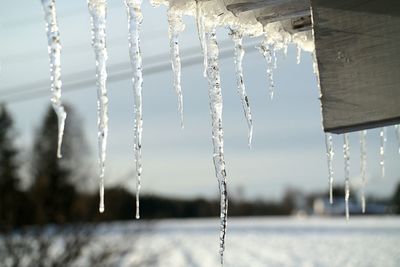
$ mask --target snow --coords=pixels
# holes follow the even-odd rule
[[[107,57],[106,42],[106,13],[107,7],[106,0],[88,0],[88,6],[91,18],[92,26],[92,45],[94,49],[96,60],[97,93],[98,129],[98,136],[100,175],[100,179],[99,183],[100,187],[100,198],[99,211],[104,213],[104,185],[105,165],[108,130],[108,100],[106,84],[107,78],[107,73],[106,64],[108,56]]]
[[[52,96],[51,101],[54,110],[57,116],[58,120],[58,136],[57,157],[60,158],[62,157],[61,149],[66,117],[67,115],[61,103],[62,86],[61,75],[61,50],[62,48],[60,40],[60,34],[57,21],[56,8],[55,4],[55,0],[42,0],[42,4],[45,15],[47,37],[48,41],[48,48],[50,67],[50,75]]]
[[[133,73],[134,99],[134,110],[135,114],[134,127],[134,150],[136,178],[136,219],[140,219],[140,192],[141,186],[142,164],[142,143],[143,121],[142,114],[143,110],[142,103],[142,95],[143,73],[142,58],[140,44],[140,28],[143,19],[141,9],[141,0],[124,0],[127,8],[129,39],[129,54]]]
[[[195,219],[191,220],[166,220],[154,222],[141,221],[141,223],[121,222],[97,225],[87,225],[77,229],[70,227],[63,228],[49,227],[40,233],[34,230],[23,233],[15,233],[11,236],[0,236],[0,265],[8,267],[19,260],[19,266],[30,266],[34,263],[58,264],[78,267],[83,266],[189,266],[207,267],[220,266],[213,244],[216,239],[216,219]],[[275,266],[300,267],[313,266],[326,267],[359,266],[374,266],[397,267],[400,260],[400,249],[398,245],[400,238],[400,219],[395,217],[354,217],[348,223],[340,218],[308,218],[304,219],[284,218],[230,218],[230,233],[225,258],[225,266]],[[8,250],[11,246],[13,254]]]

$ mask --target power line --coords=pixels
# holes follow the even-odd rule
[[[8,94],[0,94],[0,101],[17,103],[42,97],[49,96],[49,81],[39,81],[35,83],[7,89]],[[79,90],[87,89],[96,84],[96,80],[93,74],[93,71],[86,71],[70,75],[68,80],[66,79],[63,86],[63,92],[66,93]],[[113,71],[108,74],[108,83],[112,83],[125,80],[128,80],[132,78],[132,72],[128,63],[121,63],[113,66]],[[159,64],[153,64],[153,66],[143,68],[143,75],[147,76],[171,70],[171,64],[168,60]],[[181,60],[182,67],[186,67],[201,64],[203,63],[203,58],[200,54],[195,56],[183,57]],[[220,51],[220,59],[228,58],[233,56],[233,49],[225,49]],[[253,48],[255,44],[245,46],[245,49]],[[254,49],[250,49],[247,53],[251,53],[257,51]],[[23,89],[30,86],[34,89]],[[191,48],[187,50],[192,50],[195,48]],[[10,92],[14,90],[14,94]],[[88,76],[94,78],[87,78]]]

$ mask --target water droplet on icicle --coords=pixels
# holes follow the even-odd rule
[[[107,5],[106,0],[88,0],[88,4],[92,25],[92,45],[94,49],[96,61],[97,92],[98,126],[99,161],[100,169],[100,200],[99,211],[104,213],[104,179],[105,169],[106,151],[108,131],[108,100],[106,84],[107,78],[106,62],[108,57],[106,47],[106,21]]]
[[[396,125],[394,126],[397,140],[398,144],[398,152],[400,155],[400,125]]]
[[[266,37],[265,37],[261,44],[257,47],[262,55],[263,55],[267,62],[267,75],[269,83],[269,95],[271,100],[273,99],[274,93],[274,87],[275,87],[274,83],[273,74],[273,69],[276,65],[276,61],[273,61],[273,57],[274,53],[273,44],[269,43]],[[275,58],[276,60],[276,55]]]
[[[135,158],[136,182],[136,219],[140,219],[140,192],[141,186],[142,164],[142,135],[143,129],[142,106],[142,86],[143,82],[142,65],[142,60],[140,44],[140,30],[143,18],[141,8],[142,0],[124,0],[127,8],[129,39],[129,49],[130,61],[133,72],[134,100],[134,110],[135,114],[134,127],[134,154]]]
[[[244,36],[236,30],[231,30],[230,35],[234,43],[235,64],[237,84],[237,91],[240,97],[245,117],[247,122],[248,128],[248,143],[249,147],[251,147],[253,128],[251,111],[246,89],[243,78],[243,69],[242,64],[245,51],[244,52],[242,41]]]
[[[58,122],[58,132],[57,153],[57,157],[60,158],[62,157],[61,149],[66,117],[67,115],[61,102],[62,89],[61,72],[61,51],[62,47],[60,41],[60,35],[57,20],[55,0],[41,0],[42,4],[45,15],[46,27],[47,38],[48,42],[48,47],[50,71],[51,89],[52,95],[51,100],[52,106],[57,116]]]
[[[346,220],[349,220],[349,207],[350,187],[350,159],[349,142],[349,138],[347,133],[343,135],[344,139],[343,149],[344,157],[344,163],[345,183],[345,208]]]
[[[361,154],[360,163],[360,168],[362,183],[361,194],[361,198],[362,212],[365,213],[366,207],[365,193],[366,179],[366,171],[367,161],[366,163],[367,157],[366,138],[367,130],[362,130],[364,131],[360,131],[360,156]]]
[[[382,127],[380,131],[380,159],[381,173],[381,177],[384,178],[385,176],[385,149],[387,138],[387,132],[385,127]]]
[[[169,37],[170,47],[170,52],[172,68],[174,75],[174,86],[178,99],[178,109],[180,113],[181,123],[181,128],[184,128],[183,101],[183,98],[181,86],[181,62],[179,50],[178,38],[180,33],[184,30],[185,26],[182,19],[182,13],[174,9],[171,5],[168,10]]]
[[[219,54],[215,27],[210,26],[206,28],[205,45],[207,53],[207,76],[209,87],[209,92],[210,108],[212,119],[212,137],[214,153],[213,154],[213,159],[220,192],[220,218],[221,222],[220,233],[220,248],[221,264],[223,264],[223,259],[225,247],[225,241],[227,225],[227,217],[228,201],[226,184],[227,182],[224,157],[224,144],[222,122],[222,110],[223,102],[220,82],[220,78],[218,62]]]
[[[329,133],[325,133],[325,137],[326,151],[328,167],[329,177],[329,200],[331,205],[333,202],[333,185],[334,179],[333,160],[334,155],[333,146],[332,135]]]

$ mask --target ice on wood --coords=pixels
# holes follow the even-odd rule
[[[366,138],[367,130],[362,130],[364,131],[360,131],[360,156],[361,154],[360,163],[360,168],[362,183],[361,194],[361,198],[362,212],[365,213],[366,207],[365,193],[366,179],[367,153]]]
[[[106,17],[107,5],[106,0],[88,0],[88,6],[91,18],[92,26],[92,47],[93,45],[96,61],[97,92],[98,101],[97,99],[98,121],[98,138],[99,154],[100,176],[100,200],[99,211],[104,213],[104,179],[105,169],[106,151],[108,131],[108,100],[106,83],[107,79],[107,71],[106,66],[108,55],[107,57],[106,42]]]
[[[136,218],[140,219],[140,192],[141,186],[142,164],[142,135],[143,129],[142,106],[142,91],[143,77],[142,58],[140,44],[140,30],[143,18],[141,8],[142,0],[124,0],[127,8],[129,39],[129,50],[130,60],[133,72],[134,105],[134,148],[135,165],[136,175]]]
[[[349,142],[349,138],[347,133],[346,132],[343,136],[344,142],[343,147],[344,159],[344,163],[345,183],[345,210],[346,218],[348,221],[349,217],[349,207],[350,187],[350,153]]]
[[[248,144],[251,148],[252,135],[253,131],[253,126],[250,106],[243,77],[243,58],[245,51],[244,51],[242,42],[243,40],[243,35],[239,31],[232,29],[230,35],[234,43],[235,67],[236,76],[237,82],[237,91],[240,97],[245,117],[247,122],[248,128]]]
[[[205,43],[207,54],[207,75],[209,90],[210,109],[212,121],[213,158],[216,176],[218,181],[220,196],[220,218],[221,222],[220,231],[220,249],[221,263],[223,263],[223,258],[225,247],[225,242],[227,223],[228,197],[227,194],[227,180],[225,167],[224,152],[223,125],[222,127],[222,112],[223,104],[218,61],[219,53],[215,27],[206,25],[206,30]]]
[[[173,74],[174,86],[178,99],[178,109],[180,113],[181,123],[181,127],[184,127],[183,102],[183,97],[181,85],[181,62],[179,48],[178,39],[180,33],[184,30],[185,26],[182,19],[182,13],[178,10],[175,9],[171,2],[168,11],[168,17],[169,31],[168,31],[170,46],[170,51],[171,59]]]
[[[333,186],[334,178],[333,163],[333,159],[334,155],[333,146],[332,135],[329,133],[325,133],[325,139],[326,151],[328,168],[329,177],[328,175],[329,187],[329,199],[331,205],[333,202]]]
[[[57,157],[60,158],[62,157],[61,149],[66,117],[67,115],[61,102],[62,87],[61,74],[61,51],[62,47],[60,41],[60,34],[57,21],[56,9],[55,0],[41,0],[42,4],[45,15],[46,27],[47,38],[48,42],[48,48],[50,67],[50,71],[51,87],[52,95],[51,102],[58,119],[58,136]]]

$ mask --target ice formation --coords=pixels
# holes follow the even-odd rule
[[[253,125],[251,115],[251,111],[246,89],[243,78],[243,65],[242,67],[244,52],[242,41],[243,41],[243,35],[239,31],[231,29],[230,35],[234,43],[235,64],[235,68],[237,83],[237,91],[240,97],[245,117],[247,122],[248,128],[248,144],[251,148],[252,135],[253,131]]]
[[[106,0],[88,0],[88,6],[91,18],[92,26],[92,45],[94,49],[96,61],[97,92],[98,128],[99,163],[100,167],[100,200],[99,211],[104,213],[104,179],[105,169],[106,151],[108,131],[108,100],[106,84],[107,78],[107,73],[106,64],[107,60],[106,39],[106,17],[107,5]]]
[[[345,183],[345,210],[346,218],[348,221],[349,217],[349,207],[350,187],[350,157],[349,138],[347,133],[346,133],[344,134],[343,135],[344,143],[343,143],[344,163]]]
[[[395,125],[394,128],[395,128],[395,132],[398,144],[398,152],[400,155],[400,125]]]
[[[385,127],[382,127],[380,131],[380,159],[381,173],[381,177],[384,178],[385,176],[385,147],[387,139],[387,132]]]
[[[273,69],[275,65],[274,62],[274,51],[273,53],[274,48],[273,44],[269,43],[267,38],[265,38],[259,47],[258,46],[260,52],[263,56],[267,62],[267,75],[269,82],[269,93],[270,99],[273,99],[274,93],[274,89],[275,85],[274,84],[273,73]]]
[[[366,207],[365,193],[366,177],[366,169],[367,161],[366,163],[367,158],[366,143],[366,138],[367,130],[364,130],[359,132],[360,136],[360,156],[361,154],[360,162],[360,168],[362,183],[361,194],[361,198],[362,212],[365,213]]]
[[[57,21],[56,9],[55,0],[41,0],[45,16],[47,37],[48,41],[48,49],[50,65],[50,75],[52,96],[51,101],[54,110],[57,116],[58,120],[58,136],[57,157],[62,158],[61,149],[66,117],[67,115],[61,102],[62,87],[61,74],[61,51],[62,47],[60,41],[60,34]]]
[[[140,30],[143,17],[141,10],[141,0],[125,0],[126,8],[127,6],[129,39],[129,50],[130,60],[133,71],[134,99],[134,110],[135,114],[134,127],[134,152],[136,176],[136,218],[140,219],[140,204],[139,199],[141,186],[142,164],[142,135],[143,129],[142,106],[142,86],[143,82],[142,65],[142,60],[140,44]]]
[[[332,135],[329,133],[325,133],[325,142],[326,148],[327,160],[329,176],[329,200],[331,205],[333,202],[333,186],[334,178],[333,163],[333,159],[334,155],[333,146]]]
[[[203,55],[207,57],[207,75],[209,90],[210,109],[212,121],[213,158],[216,176],[218,181],[220,196],[220,218],[221,222],[220,231],[220,247],[221,263],[223,263],[223,258],[225,247],[225,242],[227,223],[228,199],[226,186],[227,182],[224,157],[224,145],[222,121],[222,109],[223,105],[218,62],[219,53],[216,35],[216,30],[214,26],[206,25],[205,44],[207,55]]]
[[[183,102],[183,98],[181,86],[181,61],[180,57],[178,39],[180,31],[181,32],[184,30],[185,26],[182,19],[182,15],[179,10],[175,10],[174,6],[171,3],[168,12],[168,20],[169,28],[168,35],[169,33],[170,51],[172,67],[174,76],[173,78],[174,82],[174,86],[178,99],[178,109],[180,113],[181,123],[181,127],[184,127]]]

